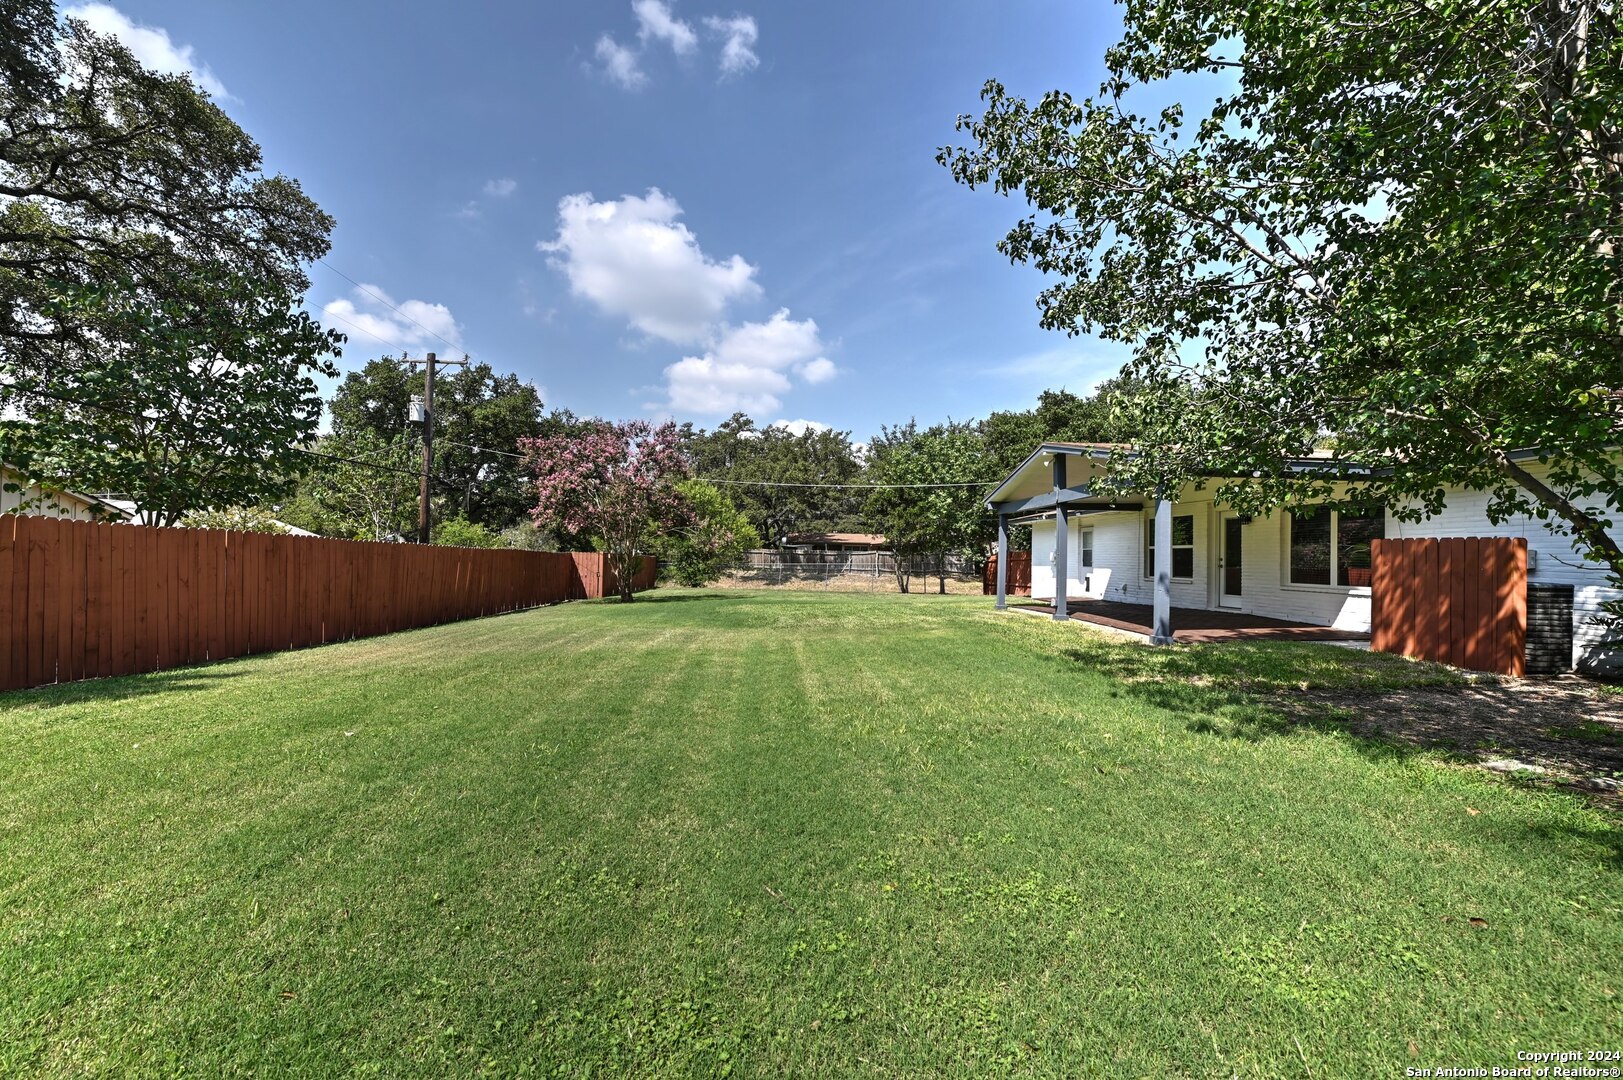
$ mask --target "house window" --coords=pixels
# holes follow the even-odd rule
[[[1085,570],[1091,570],[1094,566],[1094,531],[1090,528],[1080,531],[1079,549],[1080,553],[1080,566]]]
[[[1372,580],[1372,540],[1384,538],[1385,509],[1380,504],[1339,510],[1315,507],[1289,512],[1289,580],[1292,584],[1356,586],[1369,586]]]
[[[1338,583],[1344,586],[1370,586],[1373,578],[1372,540],[1384,539],[1385,509],[1378,505],[1338,511],[1337,516]]]
[[[1171,550],[1172,578],[1192,580],[1194,575],[1194,515],[1177,515],[1172,518],[1172,546]],[[1154,517],[1149,517],[1146,522],[1144,577],[1149,578],[1154,576],[1155,560],[1154,547],[1155,527]]]

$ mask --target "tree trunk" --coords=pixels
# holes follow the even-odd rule
[[[615,574],[618,597],[622,603],[629,603],[635,599],[634,586],[635,571],[639,568],[640,561],[634,550],[615,549],[609,552],[608,563],[610,570]]]
[[[1606,530],[1604,524],[1588,512],[1577,506],[1501,453],[1499,463],[1504,472],[1521,487],[1571,527],[1573,535],[1585,548],[1587,556],[1606,565],[1614,583],[1623,583],[1623,548]]]

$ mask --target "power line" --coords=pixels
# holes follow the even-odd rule
[[[441,443],[460,447],[478,452],[491,454],[523,460],[527,455],[503,451],[460,442],[448,439],[443,436],[438,436],[437,441]]]
[[[751,486],[781,488],[850,489],[913,489],[917,488],[936,489],[990,486],[1000,481],[887,484],[873,483],[834,483],[759,481],[698,477],[705,482],[737,486]],[[521,459],[527,456],[458,442],[440,437],[440,442],[480,452]]]
[[[13,384],[0,389],[18,396],[32,396],[44,398],[75,407],[91,409],[146,422],[158,422],[161,418],[107,404],[82,401],[41,389],[17,387]],[[286,449],[315,458],[350,464],[417,477],[421,475],[420,470],[402,468],[362,459],[330,454],[295,445],[291,445]],[[432,474],[430,479],[448,488],[459,488],[463,486],[463,482]],[[487,481],[474,478],[473,483],[487,483]]]
[[[994,485],[1000,481],[925,483],[823,483],[735,480],[705,477],[698,477],[702,481],[715,484],[788,488],[872,489],[899,489],[985,487]]]
[[[420,329],[443,342],[453,350],[468,355],[467,350],[409,315],[385,297],[375,292],[365,285],[334,267],[324,259],[318,257],[317,262],[352,284],[359,290],[390,309]]]

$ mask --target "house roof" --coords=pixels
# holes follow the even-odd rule
[[[1140,453],[1129,444],[1046,441],[1037,446],[985,499],[988,506],[1026,501],[1053,491],[1050,463],[1055,456],[1073,457],[1086,464],[1082,469],[1072,468],[1067,469],[1067,485],[1073,499],[1085,498],[1083,490],[1092,477],[1107,469],[1109,460],[1115,456],[1130,456]],[[1344,475],[1372,475],[1374,469],[1336,457],[1332,452],[1317,450],[1309,454],[1281,462],[1282,468],[1291,473],[1323,475],[1332,471]],[[1235,474],[1213,469],[1208,475],[1216,479]]]
[[[71,499],[87,506],[95,506],[127,519],[132,516],[130,510],[116,500],[66,489],[47,492],[51,497]],[[40,486],[28,480],[26,476],[7,464],[0,462],[0,475],[20,483],[36,487]]]
[[[786,538],[793,543],[820,543],[883,546],[886,538],[881,534],[850,533],[842,532],[828,532],[826,533],[813,533],[793,534]]]

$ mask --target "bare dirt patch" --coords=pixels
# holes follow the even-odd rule
[[[1623,695],[1573,676],[1544,679],[1506,679],[1458,687],[1405,689],[1353,695],[1345,691],[1313,691],[1302,695],[1307,703],[1328,709],[1353,732],[1408,744],[1449,750],[1496,771],[1568,783],[1606,796],[1608,800],[1623,804]]]

